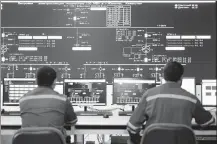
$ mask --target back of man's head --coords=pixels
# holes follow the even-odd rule
[[[177,81],[181,80],[182,76],[184,72],[184,68],[180,63],[173,61],[175,62],[168,62],[164,68],[164,78],[166,81],[179,82]]]
[[[37,71],[37,82],[38,86],[41,86],[52,87],[53,84],[57,76],[56,72],[53,68],[46,66],[45,66],[41,68]]]

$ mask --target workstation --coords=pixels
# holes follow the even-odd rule
[[[100,87],[109,91],[105,93],[107,93],[104,97],[104,103],[98,105],[105,105],[105,102],[109,102],[107,106],[97,106],[97,102],[93,100],[87,104],[84,104],[84,101],[80,100],[73,100],[74,109],[78,117],[78,121],[75,126],[66,125],[67,133],[69,135],[79,135],[81,141],[86,143],[85,135],[102,135],[106,137],[108,142],[110,136],[122,135],[126,136],[128,133],[126,129],[126,125],[135,108],[139,101],[136,99],[126,100],[129,102],[120,102],[124,100],[118,100],[114,98],[116,90],[113,90],[119,86],[116,85],[123,85],[127,83],[132,85],[145,83],[145,84],[149,83],[153,84],[154,81],[127,79],[123,78],[114,79],[114,85],[104,85],[106,88]],[[13,135],[17,130],[21,128],[21,120],[18,103],[17,102],[17,106],[6,106],[2,105],[5,111],[1,117],[1,135]],[[216,124],[211,125],[205,129],[203,129],[192,120],[192,127],[200,140],[205,141],[213,141],[216,136]],[[186,87],[188,91],[195,93],[195,78],[183,78],[183,84],[187,84],[182,86],[183,88]],[[85,84],[93,85],[93,83],[105,82],[105,80],[99,79],[65,79],[65,82],[85,82]],[[205,108],[210,111],[216,118],[216,108],[214,107],[215,101],[211,101],[214,103],[206,103],[206,106],[211,106]],[[10,79],[15,81],[22,81],[26,84],[28,84],[28,80],[30,85],[25,86],[30,86],[31,88],[34,79]],[[58,92],[63,91],[63,87],[59,86]],[[93,141],[95,137],[93,136],[88,139]],[[212,80],[210,84],[211,85],[216,83]],[[66,83],[67,86],[64,88],[72,88]],[[144,89],[144,85],[140,87],[140,89]],[[129,85],[125,85],[128,87],[129,89]],[[201,97],[200,99],[205,99]],[[8,81],[8,79],[4,79]]]
[[[210,113],[216,120],[216,61],[216,13],[216,1],[175,1],[171,2],[165,1],[160,2],[140,1],[100,1],[37,1],[1,1],[1,91],[1,138],[12,136],[22,127],[22,123],[19,100],[29,92],[37,88],[37,71],[44,66],[52,67],[57,73],[54,90],[61,95],[65,95],[72,106],[77,117],[77,124],[65,124],[66,133],[71,137],[71,143],[86,144],[124,144],[130,136],[127,127],[130,118],[141,101],[144,93],[167,83],[163,75],[165,65],[171,61],[178,61],[184,68],[184,73],[182,79],[181,88],[199,100],[203,108]],[[192,118],[192,128],[199,144],[216,144],[216,122],[206,127],[202,127]],[[140,133],[141,137],[146,127],[146,121]]]

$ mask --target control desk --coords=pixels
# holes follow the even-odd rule
[[[66,130],[68,135],[71,135],[83,137],[86,135],[104,135],[102,136],[115,135],[124,136],[128,135],[128,133],[126,129],[126,125],[129,120],[130,116],[119,116],[119,110],[112,112],[112,116],[107,117],[101,116],[86,116],[78,115],[78,121],[75,126],[71,126],[70,124],[65,125]],[[217,134],[216,130],[217,128],[216,124],[213,124],[204,129],[197,125],[193,119],[192,122],[192,127],[195,133],[197,140],[201,144],[205,143],[214,144],[216,141],[216,136]],[[20,127],[21,129],[21,117],[19,116],[10,116],[2,115],[1,118],[1,134],[2,136],[13,135]],[[214,114],[216,119],[216,112],[211,113]],[[145,128],[145,123],[144,126]]]
[[[69,132],[72,133],[77,133],[76,131],[80,129],[87,129],[92,130],[100,128],[102,130],[100,133],[104,130],[102,129],[109,130],[113,130],[117,129],[125,131],[127,122],[129,121],[130,116],[118,116],[118,112],[120,111],[114,111],[112,116],[107,117],[109,118],[105,118],[102,116],[78,116],[78,121],[75,126],[76,130],[74,131]],[[2,115],[1,118],[1,124],[2,130],[7,129],[5,130],[13,129],[17,129],[21,127],[21,117],[19,116],[10,116]],[[202,129],[196,124],[194,120],[192,120],[192,127],[193,129],[201,131]],[[204,132],[206,130],[208,131],[217,129],[216,128],[216,124],[214,124],[206,128],[205,128]],[[212,113],[216,119],[216,112],[212,112]],[[71,125],[66,125],[69,126]],[[145,127],[145,124],[144,125]]]

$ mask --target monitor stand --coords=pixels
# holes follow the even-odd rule
[[[1,111],[1,114],[4,114],[5,112],[5,110],[3,108]]]
[[[84,112],[88,111],[87,110],[87,106],[84,106]]]
[[[133,104],[132,106],[132,111],[136,110],[135,109],[135,106]]]

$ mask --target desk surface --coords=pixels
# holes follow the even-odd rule
[[[113,115],[115,116],[111,116],[108,118],[104,118],[101,116],[78,116],[78,121],[76,124],[76,130],[70,130],[66,132],[69,134],[92,134],[96,133],[109,134],[127,134],[126,127],[127,122],[128,122],[130,117],[128,116],[121,116]],[[21,126],[21,117],[19,116],[1,116],[1,126],[4,126],[1,128],[3,128],[1,133],[7,135],[11,134],[11,135],[15,133],[16,129]],[[200,135],[216,135],[216,130],[209,130],[203,131],[199,130],[195,130],[195,134]],[[196,124],[193,119],[192,124],[194,125]],[[96,126],[95,130],[94,128],[93,130],[93,126]],[[9,130],[8,128],[4,129],[4,127],[9,127]],[[80,127],[84,126],[83,127],[83,128]],[[77,127],[79,126],[80,128]]]
[[[128,116],[111,116],[108,118],[104,118],[101,116],[78,116],[78,123],[77,121],[76,126],[126,126],[127,122],[128,122],[130,117]],[[21,126],[21,117],[19,116],[1,116],[1,126]],[[191,124],[196,125],[195,121],[193,119]]]
[[[99,125],[116,126],[126,126],[126,125],[129,120],[129,116],[111,116],[108,118],[104,118],[101,116],[78,116],[78,122],[75,124],[79,126],[86,125]],[[1,116],[1,126],[20,126],[21,124],[21,117],[19,116]]]
[[[126,125],[129,120],[130,116],[118,116],[118,111],[114,111],[113,114],[113,116],[111,116],[108,118],[103,118],[103,116],[78,116],[78,123],[77,121],[76,126],[126,126]],[[21,117],[19,116],[3,116],[2,114],[1,119],[1,126],[21,126],[22,122],[21,121]],[[196,125],[195,121],[193,118],[192,123],[194,125]],[[216,116],[217,115],[213,114],[215,117],[216,119]]]

